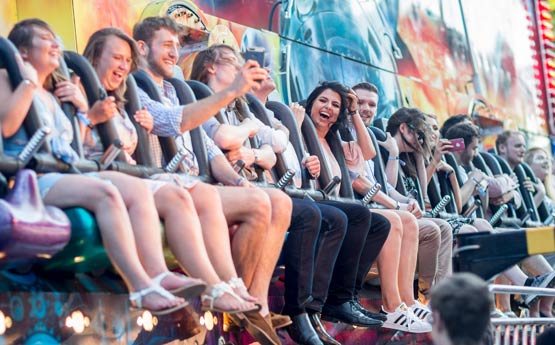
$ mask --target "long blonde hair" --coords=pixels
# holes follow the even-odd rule
[[[555,178],[552,173],[552,161],[549,154],[545,149],[538,147],[535,147],[528,149],[524,157],[524,161],[529,165],[532,164],[534,156],[538,153],[541,152],[545,154],[547,158],[548,162],[548,172],[545,178],[542,182],[544,185],[547,195],[550,199],[555,200],[555,188],[554,184],[555,182]]]

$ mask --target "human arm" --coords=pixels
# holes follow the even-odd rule
[[[301,132],[301,130],[302,124],[305,118],[305,111],[306,111],[304,107],[297,103],[293,102],[289,106],[292,112],[296,122],[299,132]]]
[[[2,125],[2,135],[5,137],[11,137],[18,131],[22,124],[32,103],[34,93],[39,87],[37,73],[35,69],[28,63],[24,63],[19,55],[15,55],[24,81],[19,84],[16,89],[12,91],[11,85],[6,70],[0,70],[0,96],[0,104],[3,104],[0,108],[0,121]]]
[[[214,141],[219,148],[226,150],[236,150],[242,147],[245,141],[249,138],[251,138],[258,133],[260,126],[255,120],[247,118],[242,121],[240,125],[234,125],[215,123],[215,120],[210,122],[212,126],[213,136]]]
[[[263,80],[267,78],[267,71],[259,67],[256,61],[247,61],[243,66],[231,84],[223,90],[203,99],[197,101],[183,106],[181,116],[180,127],[181,133],[197,127],[211,117],[221,109],[225,107],[239,97],[244,95],[252,89],[257,90],[260,86],[259,80]]]
[[[215,180],[227,186],[235,186],[252,187],[253,185],[235,171],[230,163],[224,155],[219,155],[210,160],[210,165],[212,174]]]
[[[367,129],[362,120],[358,111],[358,98],[353,90],[349,90],[347,94],[347,109],[349,112],[357,137],[357,142],[361,149],[364,159],[365,160],[369,160],[374,158],[376,154],[376,150],[373,144]]]
[[[237,149],[228,151],[225,155],[230,163],[233,165],[239,160],[243,160],[248,168],[255,163],[262,168],[266,170],[270,169],[275,165],[276,161],[276,157],[274,152],[270,146],[265,144],[258,149],[254,149],[243,146]]]
[[[383,147],[389,152],[389,156],[385,168],[385,172],[388,180],[391,185],[396,185],[398,176],[398,172],[400,161],[399,154],[399,150],[396,142],[390,134],[391,133],[387,132],[385,141],[378,141],[378,144]]]
[[[430,182],[434,173],[435,173],[438,166],[442,161],[443,154],[450,152],[452,145],[450,141],[446,139],[440,139],[437,144],[433,155],[429,165],[426,167],[427,175],[427,181],[426,185],[428,185]]]

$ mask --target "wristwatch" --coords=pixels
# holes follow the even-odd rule
[[[401,206],[400,202],[398,201],[396,201],[396,205],[395,210],[400,210]]]

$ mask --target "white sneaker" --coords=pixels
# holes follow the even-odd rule
[[[413,314],[421,320],[426,321],[431,314],[431,310],[428,307],[417,300],[415,300],[413,306],[409,307]]]
[[[394,312],[389,313],[385,312],[382,305],[382,312],[386,314],[387,318],[382,327],[406,332],[415,333],[428,333],[432,331],[432,326],[428,323],[421,320],[415,316],[409,307],[407,307],[405,303],[403,303],[396,308]]]

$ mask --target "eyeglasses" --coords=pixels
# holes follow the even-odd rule
[[[420,144],[420,145],[424,145],[425,140],[425,136],[424,132],[415,127],[414,125],[410,124],[406,124],[408,128],[415,132],[417,136],[417,139]]]

